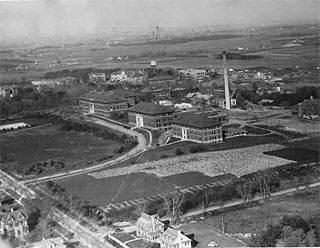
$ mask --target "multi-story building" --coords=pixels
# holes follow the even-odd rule
[[[164,232],[164,223],[162,223],[159,219],[158,215],[148,215],[144,213],[142,213],[140,217],[136,223],[136,234],[137,236],[142,238],[145,240],[152,242],[158,242],[160,241],[160,237]]]
[[[173,137],[180,138],[181,140],[185,140],[192,141],[198,143],[219,143],[223,142],[222,130],[221,126],[221,122],[208,118],[203,115],[191,113],[182,113],[176,115],[172,121],[171,130]]]
[[[159,243],[161,248],[191,248],[191,239],[184,235],[180,230],[176,230],[170,227],[165,230],[165,225],[159,219],[157,215],[148,215],[143,212],[141,216],[136,223],[136,229],[137,227],[136,233],[137,237],[139,237],[150,242]]]
[[[94,83],[101,82],[105,82],[106,80],[106,78],[105,73],[95,73],[91,72],[88,76],[89,77],[89,81]]]
[[[154,88],[146,87],[145,89],[141,90],[141,94],[142,92],[146,97],[149,96],[149,97],[152,96],[152,99],[155,100],[162,100],[169,99],[171,96],[171,90],[168,88]]]
[[[28,218],[26,213],[23,209],[19,208],[16,209],[15,207],[8,205],[1,205],[0,208],[0,235],[8,235],[9,237],[13,237],[22,238],[29,233],[29,228],[27,222],[27,218]]]
[[[136,95],[129,91],[121,90],[114,90],[112,91],[100,92],[96,91],[92,91],[85,94],[78,98],[79,104],[80,109],[85,112],[92,113],[96,113],[108,116],[114,111],[119,112],[126,112],[129,106],[131,106],[135,104]]]
[[[191,248],[191,239],[184,235],[180,230],[176,230],[170,227],[169,226],[160,238],[160,247],[163,248]]]
[[[30,81],[33,86],[45,86],[50,88],[54,88],[58,86],[69,86],[77,84],[78,82],[77,78],[73,77],[62,77],[64,78],[50,79],[42,79]]]
[[[188,80],[200,82],[206,77],[206,70],[194,69],[188,69],[186,70],[178,70],[179,78],[183,80]]]
[[[9,99],[16,96],[19,96],[21,88],[19,86],[11,85],[4,85],[0,87],[0,96],[3,98]]]
[[[147,81],[147,77],[146,72],[145,74],[143,70],[124,70],[120,71],[114,72],[111,74],[110,81],[113,82],[126,82],[133,85],[142,85],[146,83]]]
[[[128,113],[129,123],[136,126],[141,127],[147,127],[151,129],[169,131],[171,127],[171,123],[175,110],[169,107],[149,102],[141,102],[128,109]]]
[[[159,75],[161,76],[156,76],[149,79],[149,84],[150,86],[163,87],[168,87],[170,88],[175,84],[176,80],[173,76],[167,75]]]

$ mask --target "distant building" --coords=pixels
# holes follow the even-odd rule
[[[197,115],[193,113],[182,113],[177,115],[176,115],[172,121],[172,133],[173,137],[180,138],[181,140],[185,140],[192,141],[198,143],[219,143],[223,142],[222,131],[221,127],[222,123],[213,119],[210,119],[202,115]]]
[[[20,94],[21,88],[19,86],[11,85],[13,86],[6,85],[2,85],[4,86],[0,86],[0,96],[6,99],[9,99],[13,97],[21,95]]]
[[[0,235],[8,235],[9,237],[13,237],[22,238],[29,233],[29,228],[27,223],[27,219],[28,217],[25,211],[21,208],[20,204],[18,207],[14,205],[10,205],[6,204],[7,205],[1,205],[0,208]]]
[[[154,88],[146,87],[145,89],[141,90],[141,94],[142,92],[145,96],[149,95],[149,98],[151,94],[153,100],[162,100],[169,99],[171,96],[171,90],[168,88]]]
[[[89,81],[94,83],[101,82],[105,82],[106,80],[106,78],[105,73],[96,73],[92,72],[87,76],[89,77]]]
[[[78,98],[79,104],[80,109],[85,112],[92,113],[96,113],[108,116],[114,111],[119,112],[123,112],[127,111],[128,107],[134,105],[136,96],[135,94],[129,91],[121,90],[114,90],[112,91],[100,92],[96,91],[92,91],[87,93],[83,95]]]
[[[141,102],[128,109],[129,123],[136,126],[141,127],[146,127],[151,129],[167,131],[171,129],[171,122],[173,117],[174,109],[166,106],[161,106],[161,105],[149,102]]]
[[[120,82],[124,83],[125,82],[134,85],[142,85],[146,83],[147,81],[147,74],[143,72],[145,71],[143,70],[120,70],[122,71],[113,72],[110,77],[110,82]]]
[[[298,104],[298,115],[301,116],[319,116],[320,114],[320,98],[317,98],[315,99],[312,98],[308,100],[305,100],[301,103]]]
[[[149,79],[149,84],[150,86],[163,87],[171,87],[174,83],[175,85],[176,80],[173,76],[167,75],[159,75],[161,76],[156,76]]]
[[[77,84],[78,81],[77,78],[73,77],[62,77],[64,78],[52,79],[42,79],[30,81],[33,86],[45,86],[51,88],[53,88],[59,86],[68,86]]]
[[[187,80],[199,82],[203,82],[202,81],[206,76],[207,73],[206,70],[196,69],[188,69],[186,70],[180,70],[178,71],[179,79],[183,80]]]

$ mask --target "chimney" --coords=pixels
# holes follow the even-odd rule
[[[230,110],[230,98],[229,93],[228,76],[228,70],[226,58],[226,53],[227,52],[223,51],[223,63],[224,77],[225,93],[226,109],[229,110]]]

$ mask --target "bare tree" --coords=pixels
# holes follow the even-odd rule
[[[250,201],[252,197],[252,181],[245,181],[241,179],[240,179],[239,183],[236,187],[237,192],[240,194],[245,203],[246,206]]]
[[[147,202],[143,200],[140,200],[142,201],[138,201],[140,202],[136,205],[135,212],[138,216],[142,216],[140,215],[145,212],[146,206],[146,204]]]
[[[255,179],[259,186],[259,188],[261,196],[262,197],[264,202],[266,201],[269,196],[270,198],[271,192],[271,184],[274,174],[271,169],[268,169],[264,171],[258,171],[255,176]]]
[[[183,195],[177,193],[175,194],[169,194],[163,195],[164,202],[169,213],[172,223],[175,224],[178,216],[180,213],[180,207],[183,201]]]

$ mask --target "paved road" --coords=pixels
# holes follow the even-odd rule
[[[132,149],[125,154],[120,156],[113,160],[89,167],[75,170],[66,172],[57,173],[53,175],[50,175],[38,178],[23,180],[25,181],[21,181],[27,185],[38,183],[69,177],[83,174],[106,168],[117,163],[125,161],[146,151],[147,147],[146,140],[142,134],[133,130],[127,129],[121,126],[99,119],[91,117],[87,117],[91,121],[98,124],[102,125],[115,130],[137,138],[138,143],[137,146]]]
[[[83,226],[77,221],[71,218],[67,215],[63,213],[59,210],[53,207],[52,212],[53,219],[59,223],[62,226],[74,233],[75,237],[79,240],[81,244],[85,244],[90,248],[110,248],[114,247],[109,243],[105,241],[103,237],[107,235],[112,230],[106,230],[97,232],[93,232],[89,230]],[[25,197],[31,199],[36,193],[31,189],[26,187],[6,173],[0,170],[0,177],[1,181],[8,185],[20,195],[20,197]],[[18,200],[20,199],[15,199]]]
[[[244,203],[244,201],[242,200],[236,200],[238,201],[234,201],[226,203],[220,206],[215,206],[209,207],[205,209],[201,209],[190,211],[187,213],[179,217],[182,218],[191,217],[196,215],[200,215],[204,213],[213,211],[229,207],[240,205]],[[316,182],[316,183],[311,184],[297,187],[277,192],[271,194],[271,197],[282,195],[310,188],[318,187],[320,186],[320,182]],[[261,196],[256,196],[258,197],[254,197],[251,201],[259,201],[263,199]]]

